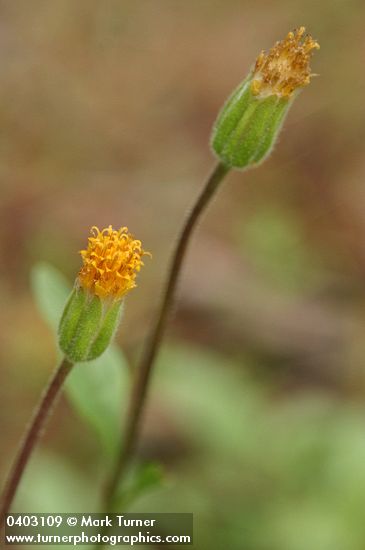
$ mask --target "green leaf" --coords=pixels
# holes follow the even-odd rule
[[[223,370],[221,357],[217,354],[193,347],[194,346],[165,346],[159,357],[157,373],[159,377],[157,387],[159,394],[158,399],[171,407],[176,422],[184,433],[206,452],[217,455],[226,454],[236,457],[238,449],[251,454],[255,448],[259,421],[261,421],[265,390],[257,386],[251,378],[243,372],[242,366],[226,357]]]
[[[256,210],[249,218],[245,220],[244,225],[239,224],[240,240],[246,257],[249,256],[250,260],[258,271],[264,276],[287,292],[300,292],[313,289],[320,284],[324,274],[321,268],[320,258],[317,258],[314,250],[309,248],[306,242],[304,233],[297,220],[289,211],[284,208],[273,206],[268,207],[264,206]]]
[[[125,483],[119,487],[114,503],[114,507],[116,511],[128,508],[135,502],[137,498],[164,485],[165,481],[165,476],[163,466],[156,462],[149,462],[151,463],[136,464],[131,471]]]
[[[25,472],[20,491],[16,497],[14,509],[20,512],[30,510],[34,513],[65,513],[70,511],[75,512],[98,512],[98,484],[92,484],[89,479],[88,474],[67,460],[65,456],[53,453],[42,449],[37,450],[36,460],[32,460]],[[72,487],[72,490],[65,490],[65,487]]]
[[[119,348],[112,344],[103,355],[93,361],[76,365],[66,382],[66,393],[74,409],[89,425],[97,435],[104,449],[108,455],[114,456],[120,436],[120,421],[129,386],[128,367],[127,360]],[[64,277],[58,270],[46,263],[39,263],[32,270],[31,281],[34,295],[41,314],[56,336],[59,322],[71,288]]]
[[[66,388],[68,397],[75,409],[94,429],[108,454],[114,457],[120,440],[121,426],[122,404],[126,403],[126,391],[128,387],[128,378],[126,361],[123,355],[116,346],[110,346],[104,354],[95,360],[85,363],[77,364],[66,382]]]
[[[31,274],[31,284],[36,303],[42,316],[52,329],[57,335],[58,325],[72,287],[64,276],[54,267],[44,262],[40,262],[33,267]]]
[[[98,484],[90,483],[87,474],[80,469],[76,469],[74,465],[66,460],[64,456],[57,455],[43,450],[37,450],[37,460],[32,460],[25,472],[21,486],[17,494],[14,509],[18,512],[26,512],[30,510],[34,513],[44,514],[75,513],[81,513],[87,511],[91,513],[98,513]],[[62,550],[74,549],[76,547],[71,545],[62,545]],[[91,550],[95,546],[84,544],[82,550]],[[38,546],[27,546],[28,550],[34,549]],[[72,490],[64,490],[68,487],[72,487]]]

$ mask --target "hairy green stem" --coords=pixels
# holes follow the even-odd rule
[[[18,452],[17,456],[8,476],[3,493],[0,499],[0,531],[4,528],[6,515],[10,509],[18,487],[25,469],[39,437],[44,427],[56,398],[66,378],[73,366],[65,357],[60,364],[53,375],[35,411],[31,422]]]
[[[202,191],[187,218],[177,242],[163,294],[160,307],[156,315],[156,319],[147,342],[140,362],[135,372],[135,378],[128,410],[123,440],[118,459],[106,486],[105,493],[105,512],[109,511],[113,503],[115,491],[124,476],[138,438],[142,414],[151,375],[152,368],[164,334],[175,293],[181,269],[189,241],[202,213],[209,203],[223,179],[230,169],[219,162],[214,168],[207,180]]]

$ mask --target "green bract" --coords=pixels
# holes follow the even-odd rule
[[[223,164],[230,168],[237,168],[242,169],[258,163],[266,158],[270,153],[279,133],[286,114],[294,98],[282,97],[275,94],[264,97],[256,96],[251,92],[251,85],[252,77],[250,76],[236,89],[228,100],[219,114],[213,128],[211,144],[214,151]]]
[[[60,323],[58,332],[59,340],[59,345],[62,351],[69,360],[73,362],[79,362],[93,360],[99,356],[105,351],[112,339],[120,322],[123,300],[102,299],[77,286],[72,292],[65,307]]]

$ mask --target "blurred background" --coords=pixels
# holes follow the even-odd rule
[[[133,366],[138,358],[157,305],[168,262],[180,226],[214,161],[208,145],[212,124],[225,98],[247,73],[257,54],[301,24],[322,44],[311,65],[317,76],[294,104],[272,157],[254,172],[230,174],[195,235],[181,281],[178,306],[156,369],[138,458],[163,464],[163,483],[133,500],[134,511],[194,511],[196,548],[242,550],[362,550],[365,546],[365,280],[364,33],[365,4],[359,0],[285,0],[256,2],[240,0],[138,0],[77,0],[4,0],[0,2],[0,252],[1,258],[0,309],[0,477],[4,479],[32,410],[56,361],[56,343],[36,304],[31,287],[31,271],[40,260],[58,268],[71,284],[81,264],[78,252],[85,244],[90,226],[126,225],[154,255],[139,276],[139,288],[129,296],[118,342]],[[18,510],[72,511],[97,509],[98,490],[106,472],[97,440],[63,397],[30,466],[16,505]]]

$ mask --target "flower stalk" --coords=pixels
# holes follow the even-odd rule
[[[196,227],[201,216],[213,197],[222,181],[229,171],[228,167],[219,162],[214,168],[207,180],[202,191],[187,218],[180,235],[173,256],[162,298],[152,330],[143,352],[141,360],[135,372],[135,378],[132,390],[120,452],[114,469],[106,485],[104,499],[105,511],[110,511],[113,506],[114,495],[120,482],[125,474],[139,434],[141,418],[154,362],[167,324],[170,311],[173,304],[176,289],[181,269],[192,233]]]
[[[0,531],[5,523],[6,514],[9,513],[14,497],[26,466],[29,460],[37,442],[45,426],[49,416],[66,378],[74,365],[65,357],[53,375],[42,397],[33,417],[8,477],[0,502]]]
[[[112,511],[115,494],[126,472],[139,435],[142,414],[154,362],[160,346],[173,302],[182,265],[191,236],[203,212],[230,169],[245,169],[256,165],[268,157],[276,141],[288,110],[300,89],[309,84],[312,75],[309,64],[313,51],[319,48],[318,43],[305,33],[305,28],[301,27],[287,34],[285,39],[275,44],[268,53],[261,52],[248,76],[233,93],[221,110],[213,127],[211,144],[218,161],[188,217],[181,232],[172,260],[161,302],[156,318],[136,372],[119,456],[114,469],[106,485],[104,497],[105,511]]]

